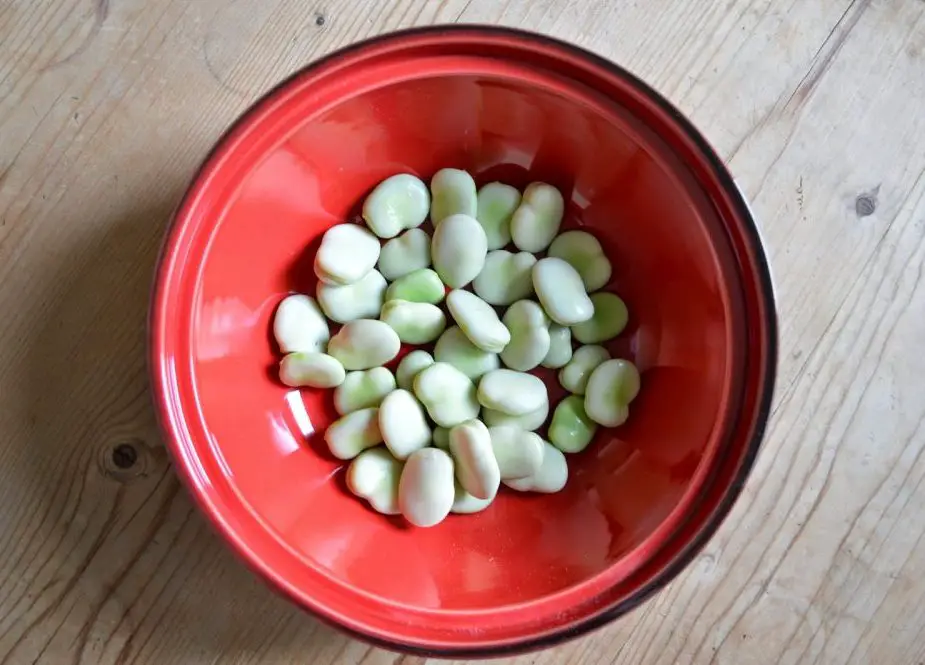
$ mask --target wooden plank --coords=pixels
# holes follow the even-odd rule
[[[815,663],[918,663],[925,658],[922,566],[925,511],[920,342],[925,336],[925,302],[921,286],[925,223],[925,3],[902,0],[766,0],[610,2],[603,0],[412,0],[340,3],[104,0],[8,0],[0,6],[0,312],[0,618],[0,663],[363,663],[369,665],[424,662],[366,647],[324,627],[271,594],[232,558],[195,511],[169,468],[149,406],[144,360],[144,320],[150,275],[165,222],[192,170],[225,127],[262,92],[309,60],[363,37],[406,26],[459,21],[518,26],[574,41],[621,63],[653,83],[695,121],[726,158],[755,207],[773,263],[781,307],[782,359],[778,397],[766,447],[742,500],[716,538],[683,576],[639,611],[597,634],[544,653],[499,662],[524,664]],[[112,466],[111,450],[127,442],[142,454],[128,475]]]

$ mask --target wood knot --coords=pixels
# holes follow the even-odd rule
[[[121,482],[127,482],[145,473],[148,465],[148,458],[147,447],[141,439],[131,438],[105,445],[100,449],[99,462],[102,472],[108,477]]]
[[[879,185],[871,191],[860,194],[855,200],[855,209],[856,215],[860,218],[866,217],[872,215],[876,210],[879,202],[878,197],[880,187]]]

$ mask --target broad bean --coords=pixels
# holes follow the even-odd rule
[[[517,371],[528,371],[539,365],[548,353],[551,342],[548,328],[549,321],[542,309],[537,303],[527,300],[521,300],[512,304],[501,319],[510,332],[511,340],[501,353],[501,359],[506,366]]]
[[[385,300],[402,300],[432,304],[436,305],[444,299],[445,293],[445,287],[437,273],[430,269],[424,268],[409,273],[395,280],[387,289],[385,295]]]
[[[604,287],[611,278],[612,267],[603,250],[599,241],[592,235],[584,231],[573,230],[561,234],[553,241],[548,250],[548,256],[562,259],[568,262],[580,275],[586,291],[590,293]]]
[[[367,197],[364,203],[362,215],[370,229],[381,238],[391,238],[397,235],[403,230],[420,226],[426,218],[430,205],[430,195],[425,184],[415,176],[406,173],[392,176],[381,182]]]
[[[401,235],[389,241],[382,247],[377,265],[380,272],[387,280],[391,281],[410,273],[430,266],[430,236],[424,231],[418,228],[414,228],[406,231]]]
[[[344,460],[352,459],[365,450],[383,442],[378,422],[378,408],[368,408],[352,412],[343,416],[328,427],[324,437],[331,453],[339,459]]]
[[[435,228],[439,226],[445,219],[453,215],[460,214],[475,217],[477,213],[477,195],[475,181],[466,171],[450,168],[445,168],[438,171],[433,177],[430,185],[432,197],[430,216]]]
[[[483,268],[487,254],[487,241],[485,233],[481,226],[473,217],[463,214],[454,214],[444,219],[436,228],[433,236],[431,248],[433,266],[443,282],[451,288],[461,288],[476,278]]]
[[[454,460],[456,477],[462,487],[474,497],[480,499],[490,499],[494,497],[500,484],[501,477],[499,467],[493,451],[491,438],[487,427],[480,420],[469,420],[453,427],[449,434],[450,451]]]
[[[597,430],[597,424],[589,418],[584,408],[584,399],[577,395],[569,395],[561,401],[554,411],[552,420],[549,429],[549,441],[564,453],[577,453],[583,451],[591,442]]]
[[[361,279],[375,266],[380,254],[379,240],[367,228],[351,223],[343,223],[332,227],[324,235],[320,246],[315,256],[314,269],[317,277],[324,283],[339,285],[351,284]]]
[[[491,305],[507,306],[518,300],[527,298],[533,294],[532,270],[537,261],[533,255],[527,252],[512,253],[502,249],[489,252],[482,269],[473,282],[473,288],[476,294]]]
[[[433,341],[442,334],[446,326],[446,319],[442,310],[433,304],[394,299],[386,302],[382,309],[380,319],[390,325],[395,331],[402,342],[409,344],[425,344]]]
[[[571,359],[565,367],[561,369],[558,375],[559,381],[563,388],[576,395],[584,395],[589,377],[595,368],[604,362],[610,359],[610,355],[606,349],[597,345],[586,345],[578,348],[573,354]]]
[[[479,348],[490,353],[500,353],[509,342],[511,338],[508,329],[501,321],[493,308],[486,302],[471,292],[457,289],[450,292],[446,299],[448,308],[459,327],[470,341]]]
[[[488,507],[493,502],[494,497],[487,499],[479,499],[468,493],[457,481],[455,487],[455,494],[451,512],[457,514],[474,514],[480,512]]]
[[[389,370],[383,367],[377,367],[370,369],[347,372],[345,379],[334,391],[334,406],[339,415],[344,415],[362,409],[379,406],[386,395],[395,390],[396,384],[395,378]]]
[[[442,450],[430,447],[418,450],[411,454],[405,463],[399,482],[398,501],[401,514],[411,523],[420,527],[428,527],[436,525],[449,514],[455,499],[454,464],[449,454]]]
[[[416,350],[407,354],[400,362],[396,371],[396,376],[398,387],[409,391],[413,391],[413,383],[414,379],[418,373],[435,362],[433,356],[428,352],[421,350]]]
[[[384,447],[379,446],[361,452],[351,463],[346,473],[346,482],[349,490],[355,495],[366,500],[374,510],[382,514],[395,515],[400,513],[398,502],[398,490],[403,464],[397,460]]]
[[[489,432],[493,451],[503,480],[508,480],[533,476],[541,467],[544,450],[543,440],[533,432],[523,430],[515,425],[489,427]]]
[[[538,410],[548,401],[548,397],[546,387],[542,380],[533,375],[508,369],[498,369],[487,373],[480,379],[477,395],[480,404],[484,407],[512,415],[519,416]]]
[[[517,479],[503,480],[504,484],[513,489],[520,491],[533,491],[543,493],[554,493],[559,491],[565,486],[568,476],[568,467],[563,453],[550,443],[543,441],[544,449],[542,462],[538,471],[531,476]]]
[[[484,351],[473,344],[459,327],[453,326],[448,328],[438,340],[434,350],[434,356],[436,361],[450,364],[467,376],[470,380],[476,381],[487,372],[500,367],[500,360],[498,355]]]
[[[484,229],[487,237],[488,250],[501,249],[511,241],[510,225],[512,216],[522,201],[520,192],[512,186],[497,182],[492,182],[482,187],[477,193],[477,211],[475,216]]]
[[[492,409],[487,408],[483,408],[481,416],[484,421],[489,427],[505,426],[513,426],[526,431],[531,431],[536,430],[543,426],[548,416],[549,410],[548,399],[541,407],[524,415],[516,416]]]
[[[514,244],[520,250],[536,253],[547,248],[558,232],[564,213],[564,201],[560,192],[553,186],[543,183],[533,182],[525,189],[520,205],[514,213],[511,222],[511,232]]]
[[[449,364],[439,361],[420,372],[414,380],[414,394],[424,405],[429,415],[439,426],[449,428],[467,420],[477,418],[479,411],[479,404],[476,398],[476,387],[467,376]]]
[[[584,402],[584,409],[590,419],[606,427],[615,427],[624,423],[629,415],[628,405],[638,394],[640,387],[640,375],[635,365],[628,361],[620,359],[612,359],[604,362],[593,371],[588,381]]]
[[[341,385],[345,378],[345,370],[341,363],[329,355],[315,352],[298,352],[289,354],[282,359],[279,368],[279,376],[282,384],[293,387],[332,388]]]
[[[546,257],[537,262],[532,271],[533,284],[540,302],[548,316],[555,322],[565,326],[570,326],[589,320],[594,315],[594,305],[586,293],[580,276],[571,265],[562,259]]]
[[[324,313],[331,319],[339,323],[344,323],[358,319],[378,317],[381,311],[387,286],[386,281],[378,271],[373,269],[356,282],[346,285],[335,285],[319,283],[317,289],[318,300]]]
[[[426,421],[423,408],[411,393],[401,388],[388,394],[379,406],[379,427],[385,444],[394,457],[400,460],[404,460],[415,451],[428,446],[431,441],[431,431]]]
[[[328,324],[316,301],[307,295],[294,294],[282,299],[276,311],[273,323],[274,336],[282,353],[309,352],[323,351],[330,337]]]
[[[572,327],[573,336],[583,344],[597,344],[612,339],[621,333],[627,325],[628,319],[628,310],[623,300],[614,294],[606,292],[598,292],[590,296],[594,311],[593,316],[589,319]]]
[[[368,369],[386,364],[398,354],[401,344],[399,337],[389,325],[381,321],[368,319],[360,319],[346,323],[330,341],[328,347],[328,353],[341,362],[346,369],[351,370]]]
[[[550,349],[541,364],[545,367],[555,369],[563,367],[572,359],[572,353],[571,338],[572,336],[570,328],[554,323],[549,326],[550,342]]]

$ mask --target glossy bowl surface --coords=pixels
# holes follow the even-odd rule
[[[655,92],[612,64],[555,40],[503,29],[460,27],[416,30],[379,38],[334,54],[297,74],[266,96],[227,133],[199,172],[174,218],[158,269],[151,315],[151,369],[157,409],[178,468],[205,513],[246,562],[294,602],[357,636],[395,649],[448,655],[494,655],[544,646],[575,636],[622,614],[671,579],[705,542],[728,510],[753,462],[768,415],[776,356],[775,314],[769,275],[753,221],[730,176],[701,136]],[[335,416],[330,392],[288,390],[275,380],[276,353],[269,329],[275,306],[289,291],[315,292],[311,259],[324,230],[355,215],[365,194],[384,177],[407,170],[426,179],[445,165],[469,169],[481,184],[497,179],[521,187],[536,179],[556,184],[568,200],[566,227],[589,229],[600,239],[615,268],[610,285],[630,306],[631,324],[609,350],[638,364],[644,384],[625,427],[601,431],[588,451],[569,458],[571,477],[565,491],[548,497],[503,491],[487,512],[452,517],[433,529],[416,529],[374,513],[344,490],[344,465],[327,454],[321,434]],[[551,372],[544,373],[555,399],[563,394]]]

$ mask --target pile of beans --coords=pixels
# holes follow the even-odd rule
[[[276,312],[273,331],[282,354],[278,376],[286,386],[334,389],[334,403],[340,418],[328,427],[324,439],[335,458],[352,461],[347,472],[348,488],[382,514],[400,514],[416,526],[433,526],[452,513],[474,513],[487,508],[503,484],[517,491],[557,492],[566,485],[568,469],[564,453],[578,453],[588,447],[598,428],[624,424],[640,387],[639,372],[629,360],[612,359],[603,344],[625,328],[629,312],[618,295],[600,290],[611,280],[611,265],[596,237],[580,229],[559,233],[565,207],[561,192],[546,183],[531,183],[524,192],[495,181],[479,189],[467,171],[443,168],[427,185],[412,174],[397,174],[380,183],[363,203],[365,225],[344,222],[325,232],[313,267],[319,280],[315,299],[298,293],[284,298]],[[559,369],[558,380],[570,394],[555,407],[545,440],[534,432],[546,424],[550,407],[545,383],[528,372],[540,366]],[[404,355],[394,373],[384,366],[399,356],[402,346],[433,344],[433,354],[419,348]],[[429,216],[435,230],[431,238],[421,227]],[[342,327],[331,337],[328,318]],[[518,252],[503,249],[512,242]]]

